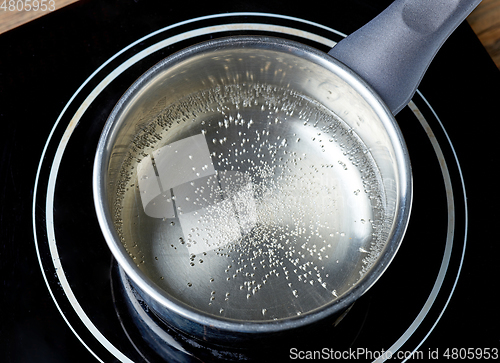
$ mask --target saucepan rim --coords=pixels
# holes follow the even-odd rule
[[[125,273],[144,294],[162,309],[168,309],[169,315],[177,314],[185,319],[225,332],[237,332],[247,334],[267,332],[278,332],[312,324],[347,308],[373,285],[387,268],[398,250],[408,225],[412,201],[412,175],[409,157],[403,136],[390,110],[368,84],[346,66],[329,55],[310,46],[287,39],[264,36],[233,36],[206,41],[181,50],[157,63],[134,82],[117,103],[106,122],[97,147],[94,163],[93,178],[93,196],[98,220],[104,237],[114,257]],[[211,51],[232,48],[248,48],[269,49],[293,54],[311,62],[321,65],[347,82],[368,102],[380,117],[393,143],[395,162],[398,166],[397,180],[400,198],[397,202],[395,216],[389,237],[383,253],[358,284],[344,295],[330,303],[303,314],[274,321],[250,321],[229,319],[208,314],[191,307],[167,294],[139,269],[128,255],[113,226],[110,201],[107,194],[107,170],[116,130],[121,122],[120,116],[140,91],[164,70],[197,55]]]

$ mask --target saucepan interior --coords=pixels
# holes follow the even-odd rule
[[[166,320],[195,335],[203,329],[250,334],[283,330],[311,323],[344,309],[367,290],[380,276],[396,253],[408,222],[411,200],[411,169],[404,141],[392,115],[376,94],[350,70],[329,56],[312,48],[285,39],[256,37],[231,37],[198,44],[179,52],[157,64],[142,76],[123,96],[111,114],[99,142],[94,171],[94,194],[97,213],[106,241],[119,264],[150,306]]]

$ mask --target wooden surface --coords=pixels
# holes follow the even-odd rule
[[[475,10],[470,15],[467,20],[485,48],[492,58],[499,69],[500,69],[500,0],[483,0]]]
[[[483,0],[467,19],[472,28],[488,52],[499,69],[500,69],[500,0]],[[6,8],[0,9],[0,34],[58,9],[77,1],[78,0],[17,0],[9,1],[0,0],[0,5],[4,3]],[[47,10],[42,11],[43,7],[41,5],[42,1],[47,6]],[[34,4],[38,4],[38,10],[34,10]],[[28,12],[28,4],[32,6]],[[14,6],[19,6],[20,10]]]
[[[0,0],[0,5],[3,5],[0,9],[0,34],[54,11],[56,11],[61,8],[77,1],[77,0],[17,0]]]

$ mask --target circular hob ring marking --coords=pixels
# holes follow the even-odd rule
[[[51,165],[46,196],[46,204],[45,213],[47,233],[47,238],[54,268],[62,288],[79,318],[102,345],[117,358],[124,362],[130,362],[129,358],[113,346],[95,326],[80,306],[68,282],[59,258],[55,236],[53,213],[53,206],[55,187],[59,168],[65,148],[76,126],[86,110],[99,94],[117,77],[134,64],[151,54],[172,44],[198,36],[220,32],[257,30],[278,33],[282,33],[315,41],[331,48],[336,42],[324,37],[294,28],[270,24],[250,23],[231,23],[197,29],[181,33],[160,41],[134,55],[116,68],[95,87],[78,109],[67,126],[58,146]],[[255,16],[281,19],[310,25],[325,30],[339,36],[346,35],[333,29],[307,20],[283,15],[262,13],[229,13],[205,16],[180,22],[151,33],[124,48],[110,58],[97,69],[86,79],[69,100],[56,121],[49,135],[42,153],[35,180],[33,204],[33,219],[35,246],[41,271],[50,294],[58,310],[69,327],[80,341],[94,356],[97,360],[102,361],[83,340],[72,326],[62,310],[49,284],[39,250],[36,222],[36,200],[42,165],[55,131],[69,107],[87,84],[105,67],[128,50],[145,40],[166,31],[180,26],[205,20],[240,16],[251,17]],[[454,230],[454,210],[453,194],[449,172],[445,163],[440,163],[446,189],[452,193],[447,193],[448,213],[448,232],[444,257],[434,286],[425,304],[413,322],[398,340],[388,349],[393,353],[397,351],[417,329],[436,299],[446,274],[453,244]],[[447,301],[435,323],[427,334],[414,351],[418,349],[435,327],[447,306],[458,280],[465,251],[467,231],[467,206],[465,203],[465,235],[461,261],[455,281]],[[414,103],[410,103],[409,107],[426,130],[438,158],[443,156],[439,143],[429,133],[430,127]],[[453,151],[454,157],[459,170],[463,192],[465,198],[465,191],[463,179],[459,163],[452,144],[441,122],[429,103],[425,99],[421,93],[419,93],[438,121],[447,138],[449,145]],[[377,361],[385,361],[382,356]]]

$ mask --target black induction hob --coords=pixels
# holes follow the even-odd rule
[[[225,1],[190,4],[154,1],[81,1],[0,35],[0,121],[3,128],[1,165],[1,251],[2,304],[0,361],[5,362],[225,361],[246,358],[230,349],[192,344],[165,326],[136,298],[130,286],[124,286],[116,265],[99,230],[92,199],[91,178],[94,154],[102,126],[117,100],[135,79],[159,60],[188,45],[211,38],[237,34],[263,34],[285,37],[306,43],[324,51],[379,13],[390,1],[337,1],[326,7],[317,0],[293,7],[286,1]],[[412,102],[396,116],[410,151],[414,180],[414,199],[411,219],[403,244],[384,276],[356,303],[336,327],[319,331],[316,338],[273,347],[278,361],[320,358],[327,360],[344,359],[405,361],[412,353],[414,359],[498,358],[500,342],[498,298],[498,258],[500,251],[496,229],[499,218],[495,170],[498,164],[496,152],[500,74],[467,24],[462,24],[445,44],[430,67]]]

